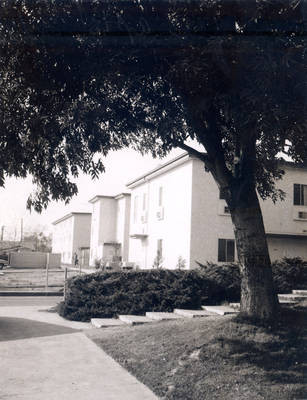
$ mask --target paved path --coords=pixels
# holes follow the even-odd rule
[[[89,329],[89,324],[87,324],[64,320],[55,313],[50,313],[38,310],[46,307],[34,305],[20,306],[0,306],[0,340],[0,400],[59,400],[156,400],[158,399],[147,387],[142,384],[93,343],[83,332],[72,328],[77,326]],[[56,323],[49,323],[52,319]]]

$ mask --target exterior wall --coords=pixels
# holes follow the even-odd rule
[[[23,252],[25,253],[18,252],[10,253],[10,266],[22,269],[26,268],[33,269],[45,269],[47,261],[47,253],[39,252]],[[61,264],[61,254],[55,254],[51,253],[49,256],[49,268],[59,268]]]
[[[91,218],[91,214],[87,213],[73,213],[54,223],[53,237],[52,242],[52,253],[61,253],[61,262],[64,264],[74,264],[74,254],[77,253],[80,261],[81,254],[80,247],[90,247],[90,236]]]
[[[101,259],[107,256],[108,248],[103,244],[108,243],[116,243],[116,232],[117,202],[114,198],[99,196],[96,201],[93,201],[92,223],[91,230],[91,236],[90,245],[91,249],[90,254],[90,265],[94,267],[96,259]]]
[[[85,214],[76,214],[74,217],[74,222],[73,239],[72,248],[73,256],[75,252],[78,255],[79,263],[81,262],[81,254],[82,256],[81,248],[90,248],[91,228],[91,215]]]
[[[176,268],[179,256],[186,261],[186,268],[189,268],[190,230],[192,175],[192,161],[189,160],[175,167],[157,175],[132,188],[131,199],[130,230],[130,236],[135,236],[130,239],[129,261],[134,262],[141,268],[152,268],[157,252],[158,240],[162,240],[162,249],[163,267],[170,269]],[[162,188],[162,205],[159,207],[159,192],[161,186]],[[156,214],[159,212],[163,214],[163,218],[159,219]],[[145,207],[143,207],[144,194],[146,196]],[[136,196],[138,200],[136,205]]]
[[[130,218],[130,195],[126,194],[117,199],[117,203],[116,232],[116,242],[121,245],[121,253],[122,261],[127,262],[129,253],[129,240]]]
[[[286,257],[300,257],[305,260],[307,260],[307,237],[303,238],[278,238],[268,237],[268,243],[271,261],[277,260]]]
[[[203,163],[197,159],[193,159],[192,195],[191,231],[190,265],[192,269],[198,266],[196,262],[206,263],[207,261],[217,263],[218,257],[218,239],[234,239],[234,233],[230,214],[223,213],[226,202],[219,199],[219,190],[211,174],[205,171]]]
[[[284,201],[279,201],[275,204],[269,199],[261,202],[261,204],[266,232],[275,233],[281,233],[288,234],[286,233],[307,235],[307,220],[302,220],[298,219],[298,211],[307,211],[307,206],[299,206],[293,205],[293,184],[296,183],[307,185],[307,170],[305,169],[286,166],[285,169],[285,174],[282,180],[277,182],[277,187],[281,189],[286,193],[286,197]]]
[[[54,225],[52,244],[52,253],[61,253],[61,262],[65,264],[71,264],[73,256],[73,238],[74,222],[74,218],[72,214],[71,216],[65,219]]]

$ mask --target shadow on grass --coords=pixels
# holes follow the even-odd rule
[[[281,311],[276,320],[265,323],[246,317],[240,315],[233,320],[240,327],[236,333],[237,337],[233,335],[229,337],[220,336],[216,338],[217,342],[225,349],[225,356],[232,360],[235,364],[246,365],[254,365],[265,371],[267,380],[282,384],[297,384],[306,385],[307,363],[307,311],[286,309]],[[297,395],[302,396],[300,391]],[[305,396],[307,391],[306,387]]]

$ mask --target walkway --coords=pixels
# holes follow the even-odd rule
[[[90,329],[90,324],[66,321],[56,314],[42,311],[46,306],[29,305],[23,306],[9,306],[6,302],[4,307],[0,305],[0,366],[0,400],[52,400],[56,399],[71,400],[157,400],[156,396],[145,386],[138,381],[92,342],[80,329]]]

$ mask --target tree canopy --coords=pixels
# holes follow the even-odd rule
[[[0,185],[4,184],[6,176],[25,176],[31,173],[38,189],[36,196],[29,198],[28,205],[39,211],[52,199],[69,200],[78,190],[72,179],[81,171],[96,176],[104,170],[103,161],[98,155],[106,155],[109,151],[129,147],[158,156],[166,155],[173,147],[180,147],[192,153],[204,161],[221,187],[227,189],[229,182],[240,181],[248,176],[255,181],[258,191],[263,198],[272,197],[275,201],[280,194],[275,188],[274,181],[283,175],[275,159],[283,150],[296,162],[305,162],[307,158],[306,61],[306,3],[302,1],[227,1],[223,0],[177,1],[79,1],[75,0],[23,1],[3,0],[0,7],[1,56],[0,61]],[[194,139],[205,147],[206,155],[186,146],[186,139]]]

